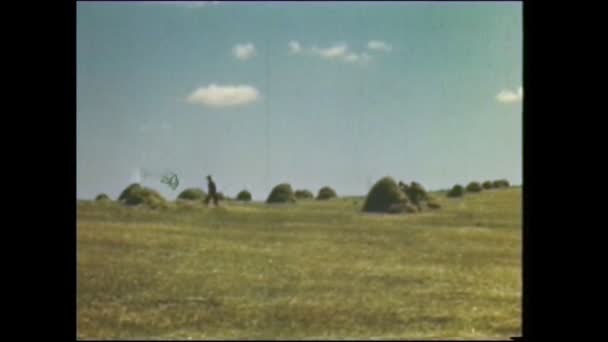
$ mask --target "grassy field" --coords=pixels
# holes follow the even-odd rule
[[[78,202],[77,217],[77,338],[116,339],[433,339],[441,338],[500,339],[520,335],[521,297],[521,188],[511,188],[468,195],[461,199],[450,199],[435,193],[442,210],[411,215],[361,214],[363,198],[347,198],[322,202],[311,200],[285,206],[269,206],[258,203],[225,203],[219,208],[173,203],[167,211],[123,207],[115,203]]]

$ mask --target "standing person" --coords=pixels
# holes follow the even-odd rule
[[[216,206],[218,206],[218,198],[216,190],[216,186],[211,177],[211,175],[207,175],[208,187],[208,194],[205,200],[205,204],[208,206],[210,198],[213,198],[213,201]]]

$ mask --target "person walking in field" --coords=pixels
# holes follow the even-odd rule
[[[219,206],[219,201],[216,189],[216,186],[211,177],[211,175],[207,175],[208,187],[208,194],[205,200],[205,203],[208,207],[209,203],[209,201],[212,197],[215,206]]]

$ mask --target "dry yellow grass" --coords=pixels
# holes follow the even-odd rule
[[[173,204],[166,211],[122,207],[115,203],[78,203],[77,334],[79,338],[112,339],[403,339],[464,338],[503,339],[520,334],[521,298],[521,189],[512,188],[485,192],[454,200],[435,194],[443,209],[415,215],[370,215],[359,212],[362,199],[341,199],[326,201],[301,201],[297,204],[277,207],[256,203],[227,203],[221,208]]]

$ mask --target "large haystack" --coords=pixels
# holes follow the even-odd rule
[[[505,179],[501,179],[499,180],[495,180],[493,183],[493,187],[496,188],[506,188],[510,187],[510,183]]]
[[[457,184],[453,186],[452,189],[447,192],[447,197],[462,197],[464,193],[464,189],[462,185],[458,184]]]
[[[392,213],[405,212],[408,210],[407,205],[409,201],[406,195],[399,187],[393,178],[389,177],[385,177],[381,179],[372,187],[367,196],[363,207],[363,211],[368,212],[377,212]]]
[[[166,200],[155,190],[149,188],[143,187],[139,183],[134,183],[127,187],[120,195],[118,200],[123,203],[127,205],[145,205],[152,208],[166,208],[167,206]]]
[[[326,200],[334,198],[338,197],[337,196],[337,192],[336,194],[335,190],[328,186],[323,186],[319,191],[316,199],[319,200]]]
[[[480,183],[476,181],[471,181],[466,187],[466,191],[475,193],[480,192],[482,191],[482,187]]]
[[[292,203],[296,201],[291,185],[286,183],[282,183],[274,187],[268,197],[265,203]]]
[[[206,194],[202,189],[198,188],[188,188],[183,191],[178,195],[177,199],[181,200],[198,201],[204,200],[206,196]]]
[[[239,201],[244,201],[246,202],[251,201],[252,197],[251,193],[250,192],[246,190],[242,190],[237,194],[236,199]]]
[[[111,200],[107,194],[103,193],[100,194],[95,197],[95,201],[111,201]]]

